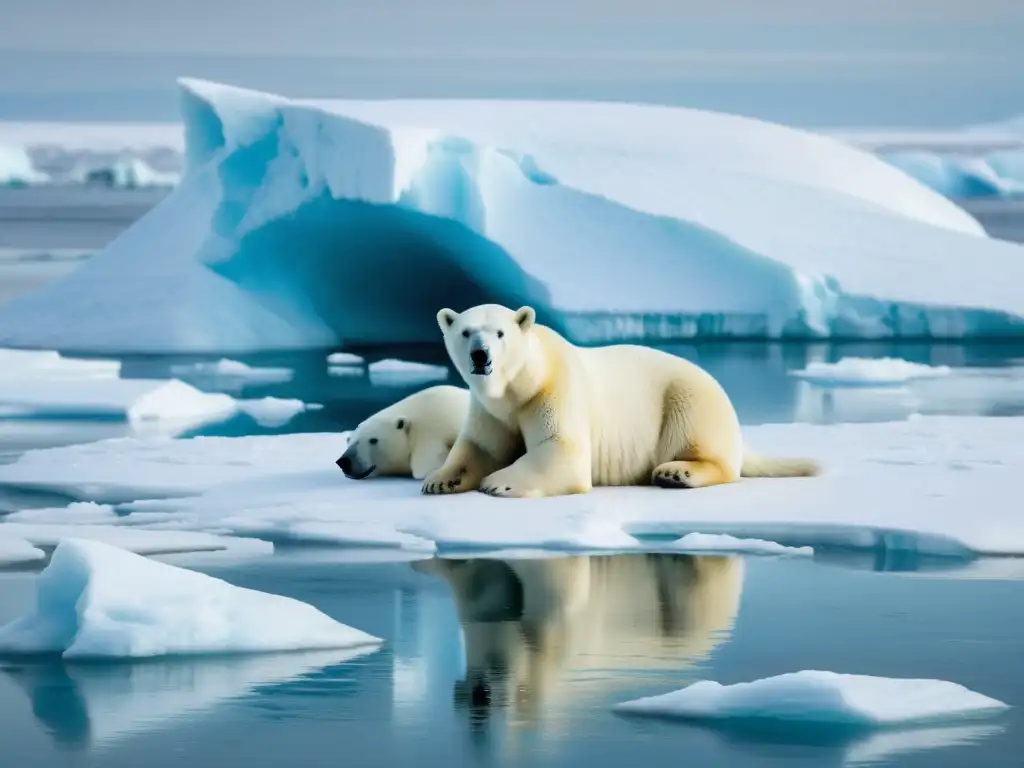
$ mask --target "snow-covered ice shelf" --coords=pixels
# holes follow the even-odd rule
[[[149,213],[74,273],[0,309],[0,343],[88,351],[241,353],[263,349],[326,348],[357,344],[437,342],[436,310],[489,301],[535,305],[541,317],[578,342],[728,336],[936,337],[1024,334],[1024,247],[986,237],[979,223],[949,200],[881,159],[829,137],[736,116],[688,109],[620,104],[483,100],[303,101],[196,80],[181,80],[188,167],[180,185]]]
[[[143,513],[173,514],[176,529],[284,538],[315,532],[319,541],[447,550],[524,548],[618,550],[649,546],[644,541],[700,533],[759,539],[792,547],[836,544],[861,548],[904,548],[937,555],[1024,554],[1024,522],[1016,502],[1019,476],[1024,467],[1024,417],[919,417],[900,422],[828,425],[764,425],[745,429],[751,447],[766,454],[814,456],[824,464],[826,474],[817,478],[746,480],[733,485],[692,491],[669,491],[652,487],[598,489],[587,495],[533,500],[492,499],[477,493],[425,498],[414,480],[347,481],[332,463],[346,443],[345,435],[317,434],[176,440],[117,439],[85,445],[28,452],[14,463],[0,467],[0,485],[62,493],[78,499],[120,503],[137,530]]]
[[[38,576],[36,606],[32,612],[0,628],[0,651],[11,653],[58,653],[65,659],[97,657],[138,658],[188,654],[241,653],[327,649],[374,649],[381,640],[338,622],[310,605],[293,599],[242,588],[204,574],[152,560],[99,542],[69,539],[59,544],[45,570]]]

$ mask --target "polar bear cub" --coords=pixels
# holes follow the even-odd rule
[[[737,415],[727,393],[711,375],[693,363],[658,350],[632,344],[580,349],[549,328],[536,323],[536,312],[528,305],[516,311],[494,304],[474,307],[461,313],[442,308],[437,316],[451,360],[471,389],[468,417],[444,465],[427,476],[422,489],[427,494],[462,492],[477,489],[499,497],[539,497],[588,492],[594,486],[655,484],[667,488],[695,488],[733,482],[744,476],[783,477],[816,475],[820,467],[809,459],[764,459],[745,449]]]
[[[458,435],[469,409],[470,392],[466,389],[447,385],[438,385],[421,390],[387,407],[360,423],[352,433],[348,446],[336,463],[348,478],[359,480],[375,476],[411,476],[419,481],[443,464]]]

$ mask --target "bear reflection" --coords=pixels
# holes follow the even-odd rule
[[[737,614],[743,583],[743,561],[736,557],[648,554],[634,555],[554,557],[549,559],[467,560],[435,559],[414,564],[417,570],[443,578],[452,590],[464,636],[467,678],[455,684],[455,701],[480,717],[497,708],[507,709],[511,719],[533,720],[556,709],[578,705],[582,699],[620,691],[629,693],[653,673],[683,684],[687,668],[706,657],[729,634]]]

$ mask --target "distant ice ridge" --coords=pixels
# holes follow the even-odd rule
[[[29,155],[22,146],[10,146],[0,143],[0,185],[21,185],[46,183],[49,179],[48,175],[35,168]]]
[[[981,156],[920,151],[908,151],[885,153],[881,155],[888,163],[902,170],[936,191],[950,198],[1007,197],[1024,197],[1024,151],[1004,150]]]
[[[180,182],[181,174],[174,172],[156,170],[141,157],[119,157],[108,165],[99,165],[91,164],[79,167],[72,173],[72,179],[79,183],[90,184],[118,188],[174,187]]]
[[[0,650],[9,653],[58,653],[64,658],[141,658],[188,654],[243,653],[347,648],[374,650],[381,640],[338,622],[312,606],[294,599],[241,588],[207,575],[154,561],[96,541],[66,539],[57,547],[48,566],[38,578],[37,602],[34,611],[0,628]]]
[[[867,551],[890,550],[945,558],[953,569],[969,564],[974,555],[1024,555],[1024,523],[1016,503],[1020,472],[1024,470],[1024,417],[919,417],[900,422],[823,425],[795,424],[755,426],[744,431],[751,446],[767,454],[811,456],[821,461],[826,471],[820,478],[754,480],[693,492],[668,492],[653,487],[599,488],[585,495],[544,499],[495,499],[476,493],[424,498],[416,481],[396,479],[346,480],[332,462],[346,444],[347,435],[323,433],[173,440],[122,439],[29,452],[0,468],[0,487],[58,493],[79,500],[118,506],[107,527],[141,533],[201,532],[255,537],[273,542],[290,540],[404,549],[417,553],[521,549],[623,551],[700,548],[756,554],[810,554],[781,548],[838,546]],[[49,525],[68,530],[102,521],[97,510],[80,508],[24,513],[0,529],[30,541]],[[28,531],[7,526],[34,526]]]
[[[702,681],[670,693],[633,700],[614,706],[617,711],[635,714],[670,716],[692,720],[797,722],[822,726],[883,727],[929,724],[974,718],[1008,710],[1007,704],[948,681],[923,679],[899,679],[811,670],[806,670],[745,683],[722,685],[714,681]]]
[[[739,117],[685,109],[615,104],[506,101],[302,101],[200,81],[181,81],[188,163],[182,183],[153,210],[78,271],[0,309],[0,344],[92,351],[245,353],[262,349],[337,348],[344,344],[437,342],[436,310],[490,301],[511,305],[532,303],[545,321],[579,342],[724,336],[960,337],[1024,333],[1024,247],[986,238],[979,224],[957,205],[874,156],[823,136]],[[118,313],[96,311],[116,304]]]

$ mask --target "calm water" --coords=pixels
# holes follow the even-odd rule
[[[234,659],[86,665],[0,660],[0,767],[28,768],[245,765],[249,768],[288,766],[523,765],[554,767],[687,763],[696,766],[1007,766],[1024,764],[1024,666],[1018,661],[1024,632],[1024,581],[998,578],[1001,563],[981,561],[969,572],[890,553],[819,550],[814,559],[702,558],[678,555],[577,556],[531,561],[395,560],[394,553],[294,546],[262,560],[226,564],[209,555],[169,558],[237,584],[297,598],[387,641],[378,652],[350,660],[337,653],[284,654]],[[910,413],[1024,414],[1024,345],[710,345],[669,348],[706,366],[729,390],[745,423],[901,419]],[[952,680],[1017,706],[1004,716],[972,724],[829,739],[814,730],[770,735],[623,718],[608,711],[612,703],[679,688],[699,678],[739,682],[801,669]],[[238,385],[203,377],[183,377],[200,387],[246,397],[297,397],[326,407],[271,430],[242,417],[186,433],[228,435],[349,428],[371,412],[431,382],[373,379],[364,371],[332,376],[321,353],[244,358],[251,365],[289,366],[296,374],[288,383]],[[101,247],[109,221],[133,218],[114,204],[115,213],[82,225],[72,205],[52,227],[1,222],[0,302],[77,267],[73,250]],[[817,388],[790,375],[810,360],[849,356],[896,357],[955,368],[951,375],[887,389]],[[28,448],[129,434],[129,426],[115,422],[0,420],[0,455],[9,460]],[[28,610],[34,598],[34,573],[0,570],[0,623]],[[164,379],[186,359],[126,358],[123,376]],[[411,359],[442,361],[440,349],[404,350]],[[0,498],[0,513],[46,500]],[[32,255],[37,249],[61,256],[44,262]]]

